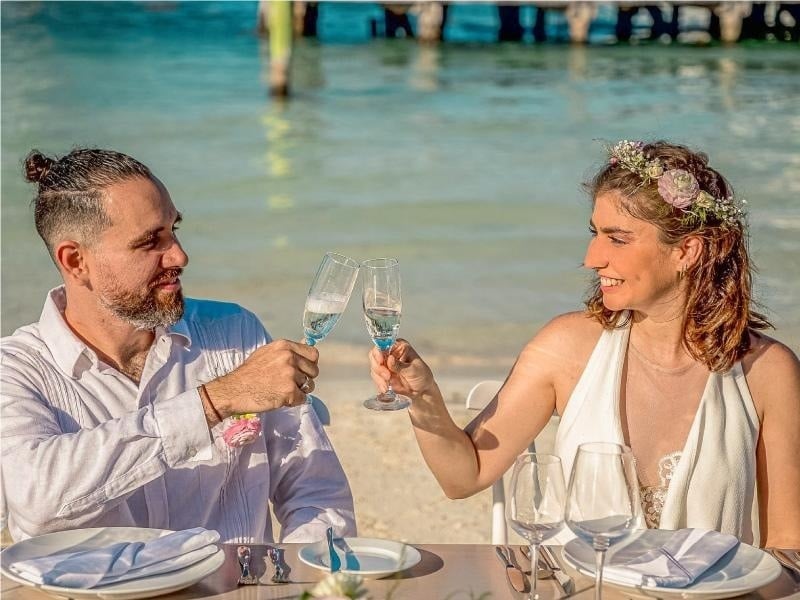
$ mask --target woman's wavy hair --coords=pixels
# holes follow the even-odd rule
[[[601,193],[615,192],[619,194],[621,208],[635,218],[649,222],[658,228],[660,242],[672,246],[689,236],[696,236],[702,241],[703,247],[700,257],[685,273],[687,294],[682,334],[685,346],[692,357],[705,365],[712,371],[723,372],[728,370],[750,350],[749,331],[773,327],[765,316],[754,310],[757,304],[752,297],[752,276],[755,269],[749,258],[747,246],[748,240],[744,222],[725,224],[711,214],[703,221],[685,219],[683,212],[664,201],[659,194],[656,179],[644,185],[641,177],[620,165],[607,163],[585,186],[593,204]],[[707,156],[679,145],[658,141],[644,145],[643,152],[648,160],[659,159],[665,170],[682,169],[694,175],[701,189],[715,198],[733,197],[733,189],[721,174],[709,166]],[[624,311],[611,311],[604,306],[599,281],[595,281],[589,291],[586,305],[588,313],[608,329],[625,325]]]

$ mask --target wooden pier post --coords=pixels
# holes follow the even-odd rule
[[[728,43],[736,42],[739,38],[742,30],[743,19],[750,14],[752,7],[752,2],[721,2],[713,9],[719,20],[719,33],[721,41]]]
[[[447,6],[442,2],[434,1],[418,2],[413,9],[417,15],[417,37],[422,42],[431,43],[435,43],[443,39],[443,32],[447,15]]]
[[[289,93],[289,87],[293,34],[293,12],[292,3],[288,0],[260,0],[258,11],[259,30],[269,32],[269,92],[272,97],[287,97]]]
[[[565,12],[569,30],[570,42],[577,44],[585,44],[588,40],[589,32],[592,21],[596,15],[597,11],[596,4],[589,2],[570,2],[567,6]]]

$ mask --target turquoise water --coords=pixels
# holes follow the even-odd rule
[[[299,339],[305,295],[323,252],[333,249],[359,259],[396,255],[404,272],[402,334],[427,352],[458,365],[506,366],[539,326],[558,313],[580,307],[588,277],[580,266],[588,236],[588,206],[580,185],[603,161],[602,139],[666,138],[704,149],[751,205],[751,250],[760,268],[756,291],[777,326],[775,336],[800,350],[800,201],[800,55],[795,44],[766,44],[728,47],[509,45],[472,42],[423,47],[410,40],[367,40],[366,19],[375,7],[343,5],[324,9],[320,26],[322,41],[301,40],[295,51],[294,97],[287,105],[270,100],[266,91],[267,47],[253,32],[255,3],[2,3],[2,333],[37,319],[45,293],[59,278],[34,230],[29,202],[34,191],[21,178],[21,161],[31,147],[62,154],[75,144],[113,147],[143,160],[165,183],[186,219],[180,234],[191,260],[183,281],[188,294],[241,302],[261,316],[274,335]],[[357,296],[324,346],[356,348],[359,361],[370,347]],[[479,38],[494,26],[485,7],[456,7],[451,27]],[[347,360],[345,350],[328,360]]]

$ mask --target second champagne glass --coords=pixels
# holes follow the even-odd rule
[[[333,252],[327,252],[322,259],[308,293],[303,318],[303,327],[305,340],[307,344],[312,346],[321,341],[330,333],[344,311],[351,295],[357,276],[359,268],[359,263],[353,259]]]
[[[382,353],[387,356],[396,340],[399,327],[402,308],[399,264],[396,258],[380,258],[362,262],[363,308],[367,328],[373,341]],[[410,406],[410,398],[394,393],[390,383],[387,391],[365,400],[364,406],[373,410],[389,411],[402,409]]]
[[[568,527],[581,539],[594,547],[596,557],[595,576],[595,600],[602,600],[602,575],[606,552],[610,545],[623,540],[637,527],[640,511],[638,494],[634,471],[630,466],[630,452],[622,445],[611,443],[586,443],[579,446],[573,465],[567,495],[565,520]]]
[[[531,549],[531,600],[538,598],[537,589],[538,554],[539,545],[556,534],[562,528],[564,516],[565,487],[561,462],[558,456],[528,452],[521,455],[516,459],[513,469],[510,487],[511,494],[507,516],[510,526],[521,536],[529,542]]]

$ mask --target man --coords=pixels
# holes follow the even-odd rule
[[[38,183],[35,211],[36,226],[65,283],[49,293],[39,322],[23,327],[2,342],[2,486],[8,527],[14,540],[63,529],[102,526],[140,526],[179,530],[202,525],[220,531],[222,541],[272,542],[270,500],[284,541],[309,541],[323,538],[329,525],[340,535],[355,535],[352,497],[344,472],[316,416],[304,399],[318,373],[316,348],[285,340],[273,341],[255,316],[237,305],[183,298],[180,277],[188,259],[175,234],[181,218],[163,184],[143,165],[129,156],[108,150],[78,149],[56,161],[34,151],[26,159],[27,180]],[[233,415],[260,413],[263,435],[247,446],[230,447],[222,436]]]

